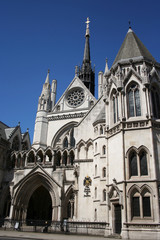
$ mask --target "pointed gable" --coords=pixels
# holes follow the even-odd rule
[[[62,106],[61,107],[58,112],[73,111],[78,111],[82,109],[89,109],[90,107],[90,102],[93,102],[93,105],[96,101],[96,99],[95,98],[89,90],[79,78],[80,77],[75,76],[75,77],[70,84],[59,100],[55,105],[53,111],[53,112],[57,112],[57,110],[58,106]]]
[[[141,41],[136,35],[131,28],[130,28],[125,38],[117,55],[113,63],[113,65],[114,65],[119,62],[123,62],[123,60],[131,59],[135,58],[139,58],[140,57],[143,59],[147,59],[155,62],[156,61],[149,51],[148,50]]]

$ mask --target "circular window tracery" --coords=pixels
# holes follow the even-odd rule
[[[68,94],[67,99],[68,106],[69,105],[72,107],[76,107],[80,105],[84,101],[84,97],[85,97],[83,89],[77,89],[72,91]]]

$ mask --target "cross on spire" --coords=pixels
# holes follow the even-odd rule
[[[90,20],[89,22],[89,17],[87,17],[87,21],[85,22],[86,24],[86,36],[89,35],[89,26]]]

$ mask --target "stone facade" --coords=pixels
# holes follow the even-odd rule
[[[105,71],[98,74],[98,101],[94,96],[94,84],[93,80],[94,74],[90,61],[89,38],[89,20],[87,20],[86,41],[83,63],[81,68],[76,68],[75,76],[61,98],[56,102],[56,90],[57,84],[55,79],[50,86],[49,71],[38,102],[33,143],[30,150],[25,151],[25,155],[14,152],[12,156],[16,162],[13,178],[10,183],[10,190],[12,197],[12,202],[10,210],[10,219],[26,222],[30,220],[49,220],[53,222],[68,219],[71,232],[76,224],[76,231],[85,233],[87,227],[88,233],[108,236],[120,234],[122,238],[155,239],[160,239],[160,212],[159,208],[160,196],[160,139],[160,66],[130,28],[110,70],[106,62]],[[20,167],[17,160],[20,155],[24,160],[24,166]]]

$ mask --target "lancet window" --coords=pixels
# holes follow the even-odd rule
[[[142,116],[141,115],[141,108],[140,99],[139,88],[138,84],[134,83],[133,82],[130,86],[130,88],[128,90],[128,117]]]
[[[119,115],[118,102],[118,95],[116,94],[114,94],[112,98],[113,104],[113,120],[115,124],[119,119]]]

